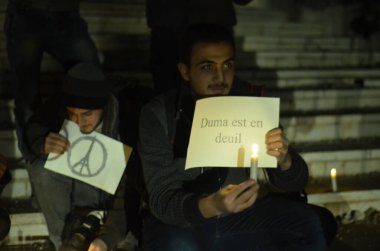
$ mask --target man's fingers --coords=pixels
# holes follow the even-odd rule
[[[254,184],[254,185],[250,187],[244,191],[236,198],[236,202],[239,204],[245,203],[245,202],[249,200],[255,195],[256,195],[259,189],[259,185],[258,184]]]
[[[248,199],[237,205],[236,210],[236,212],[239,212],[244,210],[252,206],[256,200],[258,196],[257,190],[259,189],[257,188],[256,192],[255,192],[248,197]]]
[[[47,154],[52,152],[54,153],[61,154],[68,150],[69,146],[69,143],[67,139],[61,135],[54,133],[49,133],[45,140],[44,148],[44,152]]]
[[[265,137],[266,139],[274,137],[274,138],[280,136],[280,138],[283,133],[282,129],[278,128],[275,128],[271,130],[266,133]]]
[[[238,185],[236,185],[234,189],[227,195],[225,195],[231,198],[235,199],[243,192],[258,183],[254,180],[248,180],[243,182]]]

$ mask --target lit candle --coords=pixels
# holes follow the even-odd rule
[[[337,173],[335,168],[332,168],[330,173],[331,175],[331,182],[332,190],[333,192],[337,192],[337,182],[336,177]]]
[[[258,158],[258,146],[257,144],[253,144],[252,147],[251,163],[250,172],[250,179],[252,179],[257,180],[257,176]]]

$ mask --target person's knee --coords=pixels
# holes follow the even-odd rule
[[[308,245],[317,248],[311,250],[323,250],[327,246],[325,237],[321,222],[321,220],[315,212],[315,211],[310,208],[307,204],[301,203],[294,212],[294,216],[298,219],[298,225],[296,228],[301,236],[300,241],[303,245]]]
[[[315,212],[320,220],[320,221],[325,238],[328,245],[333,241],[336,235],[338,228],[338,226],[334,216],[328,209],[318,206],[314,205],[310,205],[311,209]]]
[[[203,245],[196,233],[190,230],[179,228],[173,228],[170,226],[166,226],[161,228],[158,234],[156,233],[152,236],[153,233],[146,233],[146,230],[143,236],[143,250],[156,251],[203,251],[202,245]]]
[[[199,251],[202,249],[199,247],[199,243],[194,239],[187,236],[178,236],[178,238],[172,239],[168,244],[167,248],[166,248],[162,250],[175,251]]]

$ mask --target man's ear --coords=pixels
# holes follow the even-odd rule
[[[190,77],[189,76],[189,69],[187,65],[183,63],[179,62],[181,63],[178,63],[178,69],[182,77],[185,81],[189,81]]]

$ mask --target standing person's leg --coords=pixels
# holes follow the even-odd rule
[[[69,11],[52,17],[52,22],[56,23],[56,29],[52,29],[47,46],[47,51],[61,63],[66,70],[68,70],[75,65],[82,62],[92,63],[95,65],[100,65],[97,50],[93,41],[89,35],[86,22],[80,16],[77,11]]]
[[[226,250],[258,250],[272,251],[277,250],[302,251],[322,251],[326,248],[326,244],[320,220],[314,212],[306,203],[290,200],[280,196],[276,197],[270,197],[258,202],[248,209],[240,213],[220,218],[218,222],[218,234],[220,237],[216,238],[214,249],[219,251]]]
[[[31,166],[29,169],[29,174],[32,182],[34,194],[37,199],[38,203],[46,221],[49,233],[49,237],[56,248],[58,250],[62,243],[62,234],[65,224],[66,217],[71,210],[71,197],[72,179],[48,170],[40,166]]]
[[[152,76],[153,77],[154,91],[158,94],[177,87],[179,86],[180,76],[177,66],[178,62],[179,52],[179,33],[173,30],[167,28],[161,27],[153,28],[152,27],[151,34],[150,65]]]
[[[33,108],[40,103],[39,87],[40,73],[40,67],[43,51],[43,42],[41,36],[41,24],[38,20],[34,20],[28,13],[24,13],[15,6],[9,4],[7,10],[7,14],[4,27],[7,40],[7,49],[8,59],[10,64],[12,76],[13,93],[15,101],[15,110],[16,130],[20,151],[23,152],[25,147],[23,140],[23,134],[26,122],[31,115]]]

